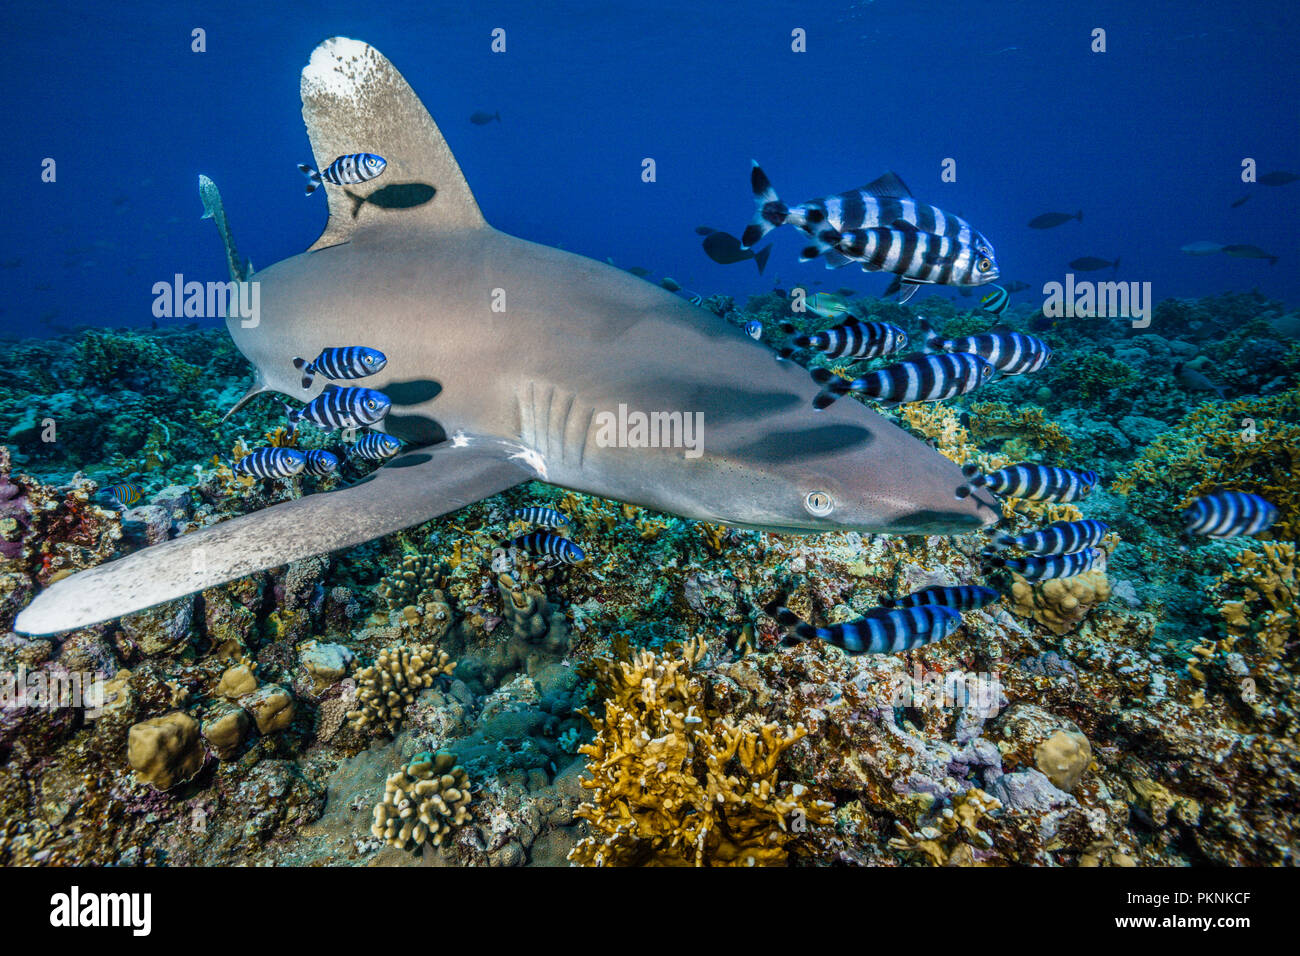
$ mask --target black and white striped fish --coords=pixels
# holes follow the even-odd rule
[[[824,387],[813,401],[814,409],[824,409],[842,395],[853,393],[894,404],[921,401],[940,401],[971,391],[988,380],[994,368],[979,356],[963,353],[953,354],[916,354],[905,358],[898,363],[870,372],[855,380],[847,381],[820,367],[812,370],[813,380]]]
[[[383,157],[372,153],[356,153],[339,156],[323,170],[319,172],[307,164],[298,164],[298,168],[306,177],[308,181],[305,187],[305,194],[310,195],[321,185],[322,180],[337,185],[354,185],[372,180],[383,173],[387,164]]]
[[[819,640],[838,646],[851,655],[870,653],[875,654],[907,651],[942,640],[961,624],[962,618],[958,611],[944,605],[930,604],[907,608],[891,609],[882,608],[860,619],[824,627],[816,627],[803,621],[786,607],[779,605],[769,608],[769,612],[782,626],[791,630],[798,641]]]
[[[1054,466],[1021,463],[982,475],[974,464],[963,467],[963,473],[969,481],[956,489],[957,498],[967,498],[975,488],[986,488],[998,496],[1038,501],[1072,502],[1087,497],[1101,477],[1093,470],[1078,471]]]
[[[986,313],[1000,316],[1008,307],[1010,295],[1007,289],[1001,286],[995,285],[992,290],[981,298],[979,308]]]
[[[1238,491],[1220,490],[1194,499],[1183,512],[1187,534],[1197,534],[1218,539],[1255,534],[1271,527],[1278,518],[1278,509],[1260,496]]]
[[[788,358],[798,349],[813,349],[831,358],[848,357],[861,360],[877,358],[905,347],[908,341],[907,333],[899,327],[886,322],[852,320],[828,329],[809,334],[795,334],[789,345],[779,350],[781,357]],[[798,333],[796,327],[788,322],[783,322],[780,327],[787,334]]]
[[[303,373],[302,386],[308,389],[312,384],[314,375],[318,373],[329,379],[338,380],[359,379],[375,374],[386,366],[387,359],[384,353],[374,349],[361,346],[325,347],[317,357],[310,362],[300,357],[293,358],[294,367]]]
[[[989,332],[949,339],[943,338],[925,319],[921,319],[921,326],[925,334],[925,344],[931,349],[951,353],[969,353],[979,355],[1004,374],[1015,375],[1038,371],[1049,363],[1052,353],[1051,348],[1041,339],[1012,329],[998,328]]]
[[[376,461],[383,460],[394,456],[402,449],[401,441],[388,434],[379,432],[371,432],[362,436],[348,448],[348,452],[353,457]]]
[[[313,449],[305,452],[305,473],[316,476],[324,476],[336,473],[339,465],[338,457],[330,452],[320,449]]]
[[[1039,581],[1070,577],[1090,571],[1103,552],[1096,547],[1081,551],[1047,556],[1029,556],[1021,558],[1005,558],[998,556],[989,559],[994,564],[1019,574],[1029,581]]]
[[[512,512],[513,517],[518,518],[524,521],[547,528],[557,528],[569,524],[569,518],[556,510],[540,506],[529,506]]]
[[[936,585],[924,588],[898,598],[882,598],[881,605],[887,608],[908,608],[929,605],[940,605],[962,611],[980,608],[999,599],[999,593],[989,588],[977,585],[941,586]]]
[[[287,418],[293,430],[300,421],[308,421],[326,430],[354,427],[362,427],[378,423],[387,413],[392,403],[383,393],[363,387],[341,387],[331,384],[318,396],[300,409],[293,409],[286,404]]]
[[[254,449],[234,463],[232,469],[236,474],[249,475],[256,478],[281,478],[290,477],[303,471],[306,463],[304,454],[296,449],[276,446],[266,446]]]
[[[1089,519],[1084,520],[1054,522],[1041,529],[1016,536],[1001,534],[996,536],[992,546],[994,550],[1017,548],[1034,555],[1051,555],[1075,552],[1099,545],[1109,532],[1109,527],[1105,522]]]
[[[933,284],[965,287],[983,285],[998,278],[998,269],[992,258],[977,252],[972,246],[960,243],[953,238],[920,231],[901,220],[889,227],[860,228],[840,232],[827,226],[816,233],[813,243],[802,250],[801,261],[808,261],[831,250],[860,263],[863,271],[892,273],[898,276],[901,284],[909,286],[908,292],[899,302],[906,301],[919,285]]]
[[[510,550],[522,550],[537,555],[553,559],[565,564],[578,564],[586,558],[583,550],[567,538],[548,530],[531,532],[514,539],[502,546]]]
[[[993,245],[966,221],[936,207],[914,201],[908,188],[896,174],[889,172],[861,188],[788,207],[779,198],[762,169],[754,162],[751,173],[751,181],[756,207],[755,217],[741,235],[742,248],[750,248],[772,229],[785,224],[792,224],[813,238],[826,226],[839,233],[854,229],[886,227],[902,222],[923,233],[931,233],[970,247],[976,254],[987,257],[996,265]],[[836,250],[827,252],[828,264],[837,267],[853,261]]]

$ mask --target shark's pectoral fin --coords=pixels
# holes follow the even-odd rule
[[[406,451],[367,479],[345,489],[307,496],[214,525],[59,580],[41,593],[19,615],[14,629],[25,634],[54,634],[111,619],[288,562],[352,546],[421,523],[536,477],[517,445],[493,439],[458,437],[455,441]]]
[[[382,222],[386,228],[457,229],[486,227],[485,221],[448,144],[417,95],[389,60],[367,43],[337,36],[318,45],[301,75],[302,111],[318,169],[324,169],[339,156],[362,151],[378,154],[387,161],[383,172],[371,181],[343,186],[324,181],[330,219],[320,238],[311,247],[312,251],[348,241],[359,231]]]

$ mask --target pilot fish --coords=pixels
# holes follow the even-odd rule
[[[375,374],[386,366],[387,358],[383,352],[362,346],[346,346],[324,348],[317,357],[309,362],[299,356],[293,359],[293,366],[303,373],[302,383],[303,389],[310,388],[316,373],[333,380],[359,379]]]
[[[1054,522],[1044,528],[1016,536],[1001,534],[995,537],[992,547],[996,550],[1008,548],[1017,548],[1034,555],[1051,555],[1080,551],[1100,544],[1109,531],[1109,527],[1104,521],[1088,520]]]
[[[354,153],[338,157],[320,172],[305,164],[298,164],[298,168],[306,177],[308,181],[305,187],[305,194],[310,195],[321,185],[322,180],[337,185],[354,185],[369,181],[382,174],[387,164],[383,157],[372,153]]]
[[[1236,491],[1221,490],[1196,498],[1183,512],[1186,525],[1186,532],[1214,538],[1228,538],[1240,535],[1250,535],[1266,530],[1274,524],[1278,515],[1277,507],[1257,495]]]
[[[300,409],[293,409],[286,404],[287,417],[291,427],[295,429],[299,421],[308,421],[326,430],[373,425],[380,421],[387,413],[392,403],[383,393],[363,387],[340,387],[331,384],[318,396]]]
[[[569,518],[556,510],[540,506],[530,506],[512,511],[513,517],[518,518],[524,521],[547,528],[557,528],[569,524]]]
[[[937,585],[924,588],[898,598],[883,598],[880,603],[887,608],[908,608],[926,605],[940,605],[962,611],[980,608],[999,599],[999,594],[992,589],[978,585],[944,586]]]
[[[989,332],[949,339],[943,338],[925,319],[921,319],[921,326],[925,334],[925,344],[931,349],[952,353],[971,353],[979,355],[1001,372],[1008,375],[1017,375],[1038,371],[1048,364],[1053,351],[1043,340],[1019,331],[1006,328],[997,328]]]
[[[894,273],[901,284],[909,286],[908,293],[899,301],[906,301],[919,285],[934,284],[964,287],[982,285],[998,278],[998,269],[991,256],[979,253],[971,246],[945,236],[920,231],[908,223],[899,221],[888,227],[859,228],[841,232],[826,226],[818,230],[811,245],[801,252],[801,261],[808,261],[828,251],[834,251],[861,264],[863,271]]]
[[[305,473],[316,476],[323,476],[335,473],[338,469],[339,463],[337,456],[327,451],[320,449],[313,449],[305,452]]]
[[[985,488],[998,496],[1038,501],[1073,502],[1089,495],[1101,477],[1093,470],[1075,471],[1061,467],[1022,463],[983,474],[973,465],[963,466],[963,473],[969,481],[956,490],[957,498],[965,498],[976,488]]]
[[[503,546],[512,550],[521,550],[566,564],[578,564],[586,558],[582,549],[565,537],[550,531],[536,531],[517,537]]]
[[[914,354],[895,364],[870,372],[852,381],[841,379],[825,368],[814,368],[811,374],[814,381],[826,387],[814,400],[814,409],[824,409],[842,395],[854,393],[890,403],[903,403],[919,401],[940,401],[971,391],[989,379],[994,368],[981,357],[965,353],[945,354]]]
[[[961,614],[950,607],[936,603],[896,609],[879,609],[860,619],[823,627],[816,627],[803,621],[786,607],[778,605],[768,609],[771,614],[800,641],[819,640],[838,646],[851,655],[863,654],[895,653],[914,649],[942,640],[961,624]]]
[[[1032,556],[1021,558],[1008,558],[994,557],[990,559],[993,564],[1003,567],[1020,575],[1030,581],[1038,581],[1070,577],[1090,571],[1103,552],[1097,548],[1090,548],[1082,551],[1048,556]]]
[[[234,463],[232,469],[236,474],[247,475],[257,478],[281,478],[290,477],[303,471],[306,463],[304,454],[296,449],[276,446],[268,446],[254,449]]]
[[[377,432],[371,432],[360,437],[349,449],[349,454],[354,457],[377,461],[389,458],[397,454],[402,448],[401,441],[388,434]]]
[[[782,331],[793,336],[791,346],[780,350],[783,357],[788,357],[797,349],[813,349],[831,358],[850,357],[856,359],[868,359],[877,358],[905,347],[908,341],[907,333],[902,329],[885,321],[847,321],[830,329],[808,334],[800,334],[793,324],[786,322],[781,324]]]

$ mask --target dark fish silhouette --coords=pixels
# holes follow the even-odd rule
[[[1005,284],[1005,287],[1009,293],[1013,294],[1031,288],[1030,284],[1019,280],[1015,280]]]
[[[742,248],[739,239],[725,232],[716,231],[709,234],[704,240],[702,245],[707,255],[714,261],[720,264],[733,264],[751,259],[755,260],[759,273],[763,272],[771,251],[771,245],[756,253],[751,249]]]
[[[1069,262],[1070,267],[1079,271],[1094,271],[1106,268],[1117,270],[1121,259],[1117,257],[1113,262],[1096,257],[1090,256],[1085,256]]]
[[[1275,265],[1279,258],[1255,245],[1247,244],[1231,244],[1223,247],[1223,252],[1233,257],[1266,259],[1270,260],[1270,265]]]
[[[626,271],[635,276],[643,278],[650,274],[650,270],[637,266],[627,267]]]
[[[1237,208],[1241,206],[1250,198],[1249,194],[1233,202],[1231,205],[1232,208]]]
[[[501,122],[501,118],[499,112],[488,113],[484,111],[477,111],[471,115],[470,120],[474,125],[483,126],[493,121]]]
[[[709,226],[700,225],[700,226],[695,227],[695,233],[702,236],[708,236],[719,231]]]
[[[1224,391],[1222,387],[1214,383],[1202,373],[1180,362],[1174,366],[1172,370],[1175,378],[1190,392],[1208,392],[1217,394],[1220,398],[1224,397]]]
[[[1056,212],[1050,212],[1039,215],[1029,221],[1028,227],[1038,229],[1045,229],[1055,227],[1074,219],[1082,220],[1082,210],[1073,215]]]
[[[1264,185],[1273,186],[1280,186],[1285,185],[1300,179],[1300,176],[1290,172],[1284,171],[1274,171],[1259,177],[1257,182]]]

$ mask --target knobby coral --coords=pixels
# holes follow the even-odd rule
[[[472,798],[465,769],[455,764],[455,756],[446,752],[424,752],[414,756],[407,765],[387,778],[384,796],[374,809],[373,835],[400,849],[417,850],[426,842],[439,847],[454,828],[471,819],[472,815],[468,808]]]
[[[413,704],[418,693],[431,685],[439,675],[451,675],[456,666],[447,653],[429,645],[402,646],[382,649],[374,664],[356,674],[358,707],[347,714],[355,730],[362,730],[371,726],[382,726],[392,735],[399,729],[407,706]]]

